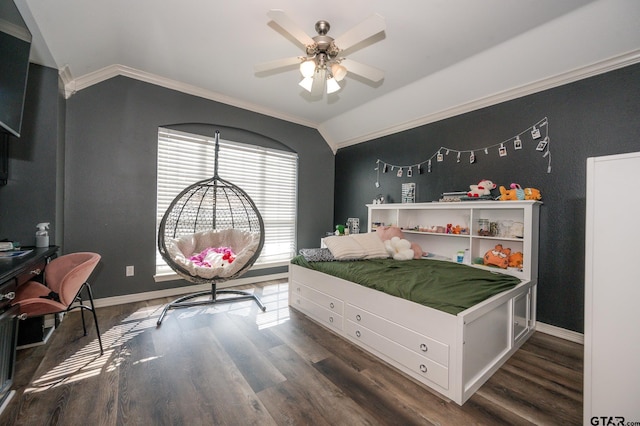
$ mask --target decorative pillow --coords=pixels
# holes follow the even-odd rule
[[[338,260],[344,260],[363,259],[367,254],[362,246],[354,239],[349,236],[330,236],[324,238],[323,241],[334,257]]]
[[[387,251],[383,242],[376,233],[370,232],[372,233],[351,234],[348,238],[352,238],[359,244],[360,244],[365,251],[366,255],[365,255],[364,259],[368,259],[385,258],[389,257]]]
[[[300,249],[299,253],[309,262],[317,262],[336,261],[335,257],[333,256],[328,248],[312,248],[310,249]]]

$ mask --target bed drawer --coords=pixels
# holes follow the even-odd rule
[[[375,332],[397,343],[418,354],[428,358],[448,368],[449,352],[449,346],[431,338],[427,337],[405,327],[352,305],[348,304],[345,313],[345,318],[359,325]]]
[[[359,324],[347,319],[345,322],[345,330],[348,335],[365,345],[385,355],[396,362],[419,374],[421,376],[445,389],[448,389],[448,369],[442,365],[391,340],[366,328]]]
[[[301,284],[293,282],[292,290],[295,296],[300,296],[312,301],[316,304],[321,306],[328,310],[343,316],[343,307],[344,305],[342,301],[326,294]]]
[[[319,305],[308,299],[297,294],[292,295],[292,306],[307,314],[312,318],[328,326],[337,330],[343,330],[343,316]]]

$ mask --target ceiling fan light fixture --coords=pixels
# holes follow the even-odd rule
[[[336,80],[336,78],[328,78],[326,86],[327,90],[327,94],[331,94],[340,90],[342,88],[341,87]]]
[[[311,59],[303,61],[300,65],[300,71],[303,77],[308,78],[314,77],[313,76],[316,68],[316,64],[314,60],[312,59]]]
[[[347,74],[347,69],[343,66],[337,63],[336,63],[331,66],[331,68],[332,74],[336,81],[342,81]]]
[[[313,83],[313,77],[306,77],[298,83],[300,86],[309,92],[311,92]]]

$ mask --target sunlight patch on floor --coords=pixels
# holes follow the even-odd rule
[[[103,369],[110,371],[115,370],[127,354],[122,351],[116,351],[122,345],[136,336],[151,328],[156,328],[156,322],[161,306],[152,308],[145,307],[136,311],[101,335],[105,353],[100,357],[99,345],[97,337],[82,348],[69,356],[59,364],[32,382],[30,387],[25,389],[25,393],[32,393],[39,392],[99,375]]]
[[[132,355],[125,344],[133,338],[150,329],[157,329],[157,320],[164,305],[141,307],[101,335],[105,353],[100,357],[98,339],[95,338],[35,380],[25,389],[25,393],[36,393],[96,376],[103,372],[113,372]],[[230,302],[195,307],[172,309],[165,320],[169,320],[172,315],[174,320],[187,319],[199,315],[224,313],[246,317],[256,314],[256,323],[259,329],[269,328],[288,321],[290,317],[288,303],[288,282],[264,286],[260,297],[267,310],[262,313],[253,300]],[[157,356],[133,361],[133,365],[145,363],[161,357]]]
[[[267,309],[265,312],[256,316],[256,323],[259,329],[269,328],[288,321],[290,317],[288,303],[288,282],[287,282],[264,286],[261,299]]]

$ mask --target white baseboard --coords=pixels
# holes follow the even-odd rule
[[[144,301],[158,298],[171,297],[208,290],[211,288],[210,284],[199,284],[197,285],[183,286],[162,290],[147,292],[95,299],[94,304],[97,308]],[[288,278],[288,272],[272,274],[231,280],[220,284],[216,287],[220,289],[279,279]]]
[[[562,328],[540,322],[536,322],[536,331],[537,331],[557,337],[577,343],[584,345],[584,334]]]

